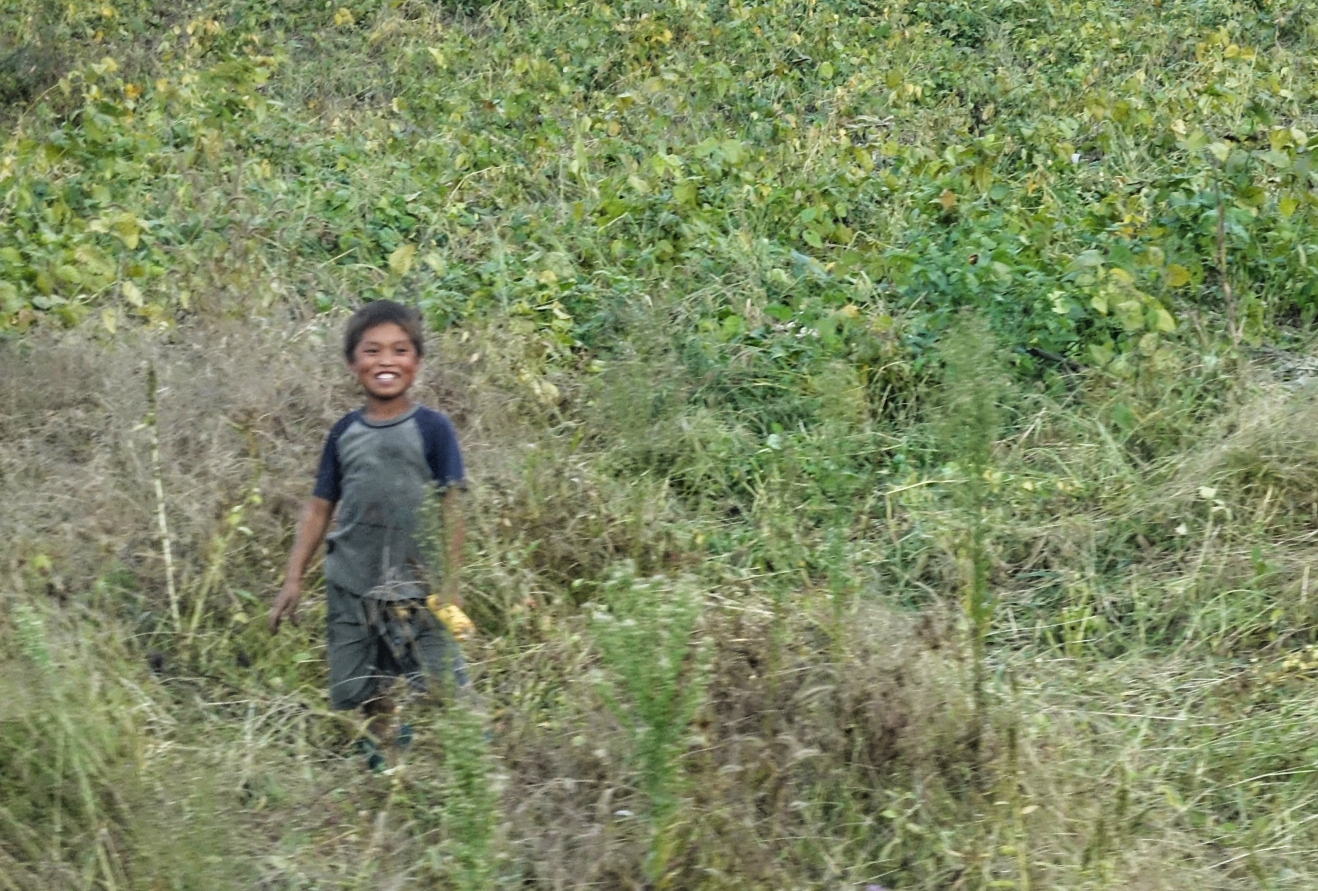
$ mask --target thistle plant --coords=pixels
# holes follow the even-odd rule
[[[975,716],[970,741],[972,751],[979,752],[987,716],[986,689],[986,644],[996,603],[989,586],[988,521],[992,494],[990,486],[994,444],[1001,427],[1001,402],[1007,386],[992,332],[981,317],[966,313],[958,317],[944,336],[937,352],[944,368],[943,394],[932,424],[937,447],[954,470],[956,481],[950,489],[958,517],[954,546],[960,579],[962,609],[970,631],[972,658],[971,690]]]
[[[443,798],[439,808],[440,825],[444,838],[441,848],[448,877],[457,891],[485,891],[491,886],[493,871],[492,844],[497,823],[497,797],[491,771],[491,759],[484,721],[479,711],[460,700],[445,709],[437,731],[444,741],[443,774]]]
[[[659,578],[637,579],[633,563],[628,563],[613,572],[603,589],[605,608],[596,612],[590,627],[608,676],[603,691],[608,705],[631,735],[639,786],[649,802],[651,846],[646,865],[647,877],[653,882],[663,876],[672,853],[668,830],[678,807],[681,788],[678,761],[683,751],[685,733],[702,699],[705,664],[703,649],[696,636],[702,601],[689,586]]]

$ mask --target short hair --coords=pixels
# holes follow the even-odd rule
[[[421,315],[415,308],[389,300],[382,299],[367,303],[356,310],[347,322],[344,339],[344,357],[350,364],[353,360],[356,349],[366,331],[381,324],[392,323],[403,329],[411,341],[419,357],[424,356],[424,327]]]

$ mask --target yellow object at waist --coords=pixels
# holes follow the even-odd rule
[[[439,621],[443,623],[453,637],[460,641],[468,639],[475,631],[474,623],[470,619],[456,604],[443,604],[437,594],[431,594],[426,601],[427,606]]]

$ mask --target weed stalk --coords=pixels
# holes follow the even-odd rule
[[[152,477],[156,504],[156,517],[161,546],[169,608],[175,632],[180,633],[182,629],[172,552],[172,543],[167,520],[158,426],[158,379],[153,361],[147,364],[146,396],[148,408],[144,423],[150,437]]]
[[[962,608],[969,627],[972,656],[971,692],[974,714],[969,740],[971,751],[980,754],[987,718],[987,642],[996,603],[989,586],[989,515],[992,497],[993,446],[1001,426],[1001,403],[1006,386],[993,337],[983,319],[969,314],[960,316],[946,334],[938,351],[944,367],[944,395],[935,423],[935,438],[944,456],[961,470],[963,478],[952,490],[960,526],[955,547],[962,588]]]

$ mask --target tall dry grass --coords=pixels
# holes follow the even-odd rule
[[[370,777],[352,759],[353,718],[327,710],[314,583],[302,626],[271,639],[260,626],[325,429],[356,400],[338,359],[335,322],[205,326],[108,344],[82,332],[33,336],[0,352],[0,531],[10,543],[0,627],[6,650],[0,850],[9,886],[397,888],[434,886],[644,887],[697,888],[847,887],[1302,888],[1312,875],[1314,781],[1309,771],[1312,600],[1306,590],[1311,399],[1246,383],[1160,457],[1139,461],[1103,421],[1109,405],[1137,397],[1106,381],[1076,382],[1072,397],[1027,392],[993,458],[989,580],[999,601],[985,650],[986,725],[975,753],[973,632],[955,606],[951,503],[937,480],[888,480],[850,506],[844,533],[804,522],[809,462],[835,453],[839,433],[758,455],[745,485],[726,476],[745,434],[715,411],[677,401],[655,437],[639,436],[628,400],[650,396],[640,383],[604,391],[563,379],[551,400],[516,374],[522,343],[502,330],[440,337],[416,395],[452,413],[470,459],[468,602],[484,633],[468,652],[486,709],[469,717],[418,710],[419,741],[387,778]],[[646,774],[645,724],[627,704],[626,665],[596,646],[588,615],[609,601],[608,570],[623,560],[686,585],[701,604],[693,641],[708,657],[699,704]],[[158,368],[162,476],[184,617],[202,605],[195,635],[172,632],[144,429],[146,361]],[[682,692],[694,676],[658,673],[649,681]],[[660,833],[648,818],[657,792],[667,799]]]

